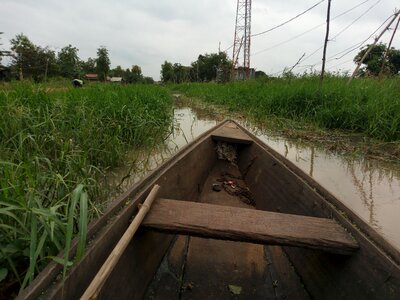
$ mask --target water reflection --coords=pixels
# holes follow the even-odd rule
[[[380,233],[395,246],[400,249],[400,222],[398,217],[400,212],[400,165],[388,163],[382,161],[344,156],[327,151],[320,145],[309,142],[305,143],[276,136],[271,136],[271,133],[258,127],[243,119],[238,121],[268,145],[294,163],[317,181]],[[181,105],[176,111],[181,129],[186,136],[191,140],[213,126],[224,118],[221,114],[203,108],[195,107],[188,108]]]
[[[400,250],[400,222],[398,218],[400,211],[400,164],[391,164],[376,160],[356,159],[346,156],[341,156],[325,150],[319,145],[308,142],[306,144],[298,141],[286,139],[278,136],[273,136],[268,132],[243,119],[238,122],[256,135],[265,143],[294,163],[317,181],[357,214],[371,226],[377,230],[396,247]],[[179,100],[174,110],[174,121],[170,135],[164,144],[150,154],[146,153],[140,163],[124,185],[128,186],[145,176],[148,172],[161,164],[168,158],[174,155],[180,148],[193,140],[201,134],[214,126],[227,116],[212,110],[194,106],[188,107]]]

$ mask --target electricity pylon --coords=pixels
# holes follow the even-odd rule
[[[233,49],[233,56],[232,77],[238,79],[250,79],[250,56],[251,34],[251,0],[237,0],[237,8],[235,28],[234,42]]]

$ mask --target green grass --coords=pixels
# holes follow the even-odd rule
[[[195,97],[212,104],[223,105],[232,111],[243,113],[261,122],[272,116],[283,118],[316,125],[321,128],[332,129],[339,129],[354,132],[358,132],[383,141],[395,141],[400,140],[400,79],[388,79],[380,81],[373,79],[356,79],[348,86],[346,78],[332,77],[326,78],[323,87],[319,91],[319,77],[300,77],[289,79],[280,78],[223,84],[205,83],[199,83],[176,85],[170,88],[181,92],[191,97]]]
[[[0,274],[0,281],[22,288],[31,282],[34,277],[49,261],[54,260],[65,265],[72,265],[68,258],[72,238],[78,234],[79,242],[76,260],[82,255],[85,245],[88,220],[98,213],[101,200],[105,199],[107,190],[102,179],[108,171],[123,164],[127,154],[135,150],[150,148],[162,143],[169,130],[172,116],[172,101],[168,92],[163,88],[147,85],[124,86],[110,85],[94,85],[80,89],[46,92],[46,88],[37,85],[12,83],[0,88]],[[55,256],[62,250],[67,250],[64,260]]]

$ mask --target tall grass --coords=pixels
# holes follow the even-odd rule
[[[65,91],[48,92],[44,89],[30,84],[14,84],[0,91],[0,268],[0,281],[4,279],[10,285],[19,285],[22,289],[32,280],[37,272],[52,259],[65,265],[70,265],[68,254],[73,236],[79,235],[77,259],[82,255],[85,243],[88,219],[98,213],[98,199],[104,198],[105,194],[100,182],[106,171],[122,164],[127,152],[136,149],[150,147],[162,142],[169,128],[172,116],[171,111],[171,99],[167,91],[157,86],[121,86],[99,85],[81,89],[72,89]],[[66,255],[63,259],[55,256],[64,248]]]
[[[383,141],[395,141],[400,139],[400,79],[388,79],[380,81],[373,79],[356,79],[348,86],[346,78],[332,77],[326,78],[323,87],[319,91],[319,77],[301,77],[288,79],[279,78],[246,82],[239,82],[224,84],[186,84],[174,86],[174,90],[180,91],[190,96],[199,98],[208,103],[224,105],[234,111],[243,112],[261,121],[271,116],[276,116],[314,124],[322,128],[347,130],[355,132],[360,132]]]

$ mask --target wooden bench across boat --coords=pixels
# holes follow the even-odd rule
[[[159,193],[137,232],[99,290],[98,298],[105,299],[273,299],[277,298],[300,299],[398,299],[400,294],[400,253],[357,216],[311,178],[233,121],[226,121],[201,136],[160,167],[113,202],[103,216],[90,224],[89,233],[91,239],[83,258],[70,269],[63,283],[58,277],[62,266],[52,263],[19,295],[19,299],[51,298],[56,299],[80,299],[128,227],[132,218],[155,184],[160,185]]]

